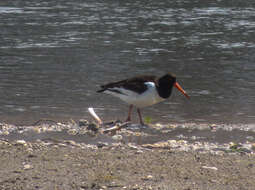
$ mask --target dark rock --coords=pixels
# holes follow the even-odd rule
[[[80,119],[82,120],[79,120],[79,127],[86,126],[90,125],[88,124],[90,123],[86,120],[84,119]]]
[[[91,123],[87,126],[87,130],[90,130],[94,132],[98,132],[99,128],[96,124],[92,123]]]

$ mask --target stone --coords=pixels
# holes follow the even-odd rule
[[[209,169],[217,171],[219,169],[215,167],[203,166],[201,167],[204,169]]]
[[[27,144],[25,140],[17,140],[16,143],[16,145],[20,145],[27,146]]]
[[[82,120],[79,120],[79,127],[86,126],[90,125],[88,124],[90,123],[86,120],[84,119],[80,119]]]
[[[98,148],[100,148],[110,145],[108,143],[104,142],[98,142],[97,145]]]
[[[253,144],[252,145],[252,150],[255,151],[255,143]]]
[[[22,167],[26,170],[34,168],[31,166],[33,165],[28,164],[26,164]]]
[[[122,135],[115,135],[111,137],[113,138],[111,139],[118,141],[122,140],[123,139]]]
[[[75,129],[70,129],[66,132],[71,135],[75,135],[79,132]]]
[[[252,136],[247,136],[246,139],[250,141],[253,141],[254,139],[254,137]]]
[[[94,132],[98,132],[99,128],[98,127],[95,123],[91,123],[87,126],[87,130],[90,130]]]

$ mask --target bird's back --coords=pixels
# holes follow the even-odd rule
[[[144,92],[147,88],[146,82],[154,82],[157,86],[157,77],[152,75],[142,75],[144,76],[139,76],[123,80],[116,82],[109,83],[101,86],[101,89],[96,92],[103,92],[106,90],[112,89],[115,88],[122,88],[134,91],[140,94]]]

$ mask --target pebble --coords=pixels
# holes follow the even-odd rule
[[[182,134],[175,136],[180,139],[187,139],[189,137],[187,137]]]
[[[134,150],[138,150],[140,148],[138,146],[133,144],[134,143],[128,143],[128,147]]]
[[[32,130],[37,133],[41,133],[41,129],[38,127],[36,127]]]
[[[102,148],[109,145],[108,143],[104,142],[98,142],[97,145],[98,148]]]
[[[248,136],[245,138],[251,141],[255,140],[254,139],[254,137],[252,136]]]
[[[9,144],[9,142],[4,140],[0,140],[0,144],[10,145]]]
[[[213,124],[209,126],[209,128],[212,132],[216,132],[219,127],[220,126],[215,125],[217,124]]]
[[[177,125],[170,124],[172,125],[168,125],[167,128],[173,129],[177,128]]]
[[[18,140],[17,139],[16,144],[19,145],[27,146],[27,144],[25,140]]]
[[[154,179],[153,178],[153,176],[152,175],[148,175],[148,176],[142,178],[142,179],[147,181],[148,180]]]
[[[209,169],[217,171],[219,169],[215,167],[203,166],[201,167],[204,169]]]
[[[96,124],[92,123],[91,123],[87,126],[87,130],[90,130],[94,132],[98,132],[99,128]]]
[[[153,133],[147,133],[147,130],[143,130],[140,125],[134,124],[128,124],[129,127],[118,128],[123,125],[122,121],[118,123],[114,122],[109,123],[109,125],[103,125],[99,127],[96,123],[89,123],[86,119],[81,119],[78,124],[74,122],[66,124],[60,123],[56,123],[52,124],[44,123],[34,126],[19,126],[4,124],[0,124],[0,135],[8,135],[14,133],[18,134],[22,132],[24,137],[29,132],[39,133],[52,132],[59,132],[66,133],[70,135],[84,135],[84,138],[88,136],[94,142],[97,137],[101,139],[100,135],[105,131],[112,129],[108,127],[115,127],[119,129],[114,136],[112,133],[104,133],[107,142],[110,138],[119,144],[118,146],[104,142],[104,136],[102,142],[95,143],[95,145],[75,142],[77,140],[67,140],[59,139],[59,141],[55,141],[51,139],[46,141],[37,141],[34,143],[29,143],[24,140],[8,141],[8,143],[15,145],[22,145],[26,147],[30,153],[38,148],[55,145],[57,147],[64,146],[96,149],[104,147],[117,148],[122,148],[124,149],[128,147],[137,151],[137,153],[142,153],[146,148],[153,149],[155,148],[160,149],[170,149],[176,151],[187,151],[208,152],[221,155],[227,152],[233,154],[244,153],[246,154],[255,153],[254,133],[251,133],[242,139],[247,143],[239,143],[233,142],[222,144],[207,142],[206,137],[200,136],[192,136],[189,134],[179,132],[174,138],[178,140],[164,140],[149,144],[144,144],[140,145],[136,144],[139,138],[139,143],[143,142],[143,138],[153,136]],[[212,133],[212,130],[232,130],[233,127],[213,124],[210,125],[206,124],[180,124],[176,125],[168,124],[167,125],[158,123],[156,124],[151,124],[149,128],[157,130],[156,134],[166,132],[170,133],[176,128],[182,128],[188,132],[194,129],[208,130]],[[126,141],[131,142],[126,145],[121,141],[125,138],[130,138]],[[39,134],[38,138],[41,138]],[[60,137],[61,139],[62,133]]]
[[[27,148],[27,151],[31,153],[33,152],[33,149],[31,148]]]
[[[26,170],[34,168],[31,166],[33,165],[28,164],[26,164],[22,167]]]
[[[113,138],[112,139],[117,141],[121,141],[123,139],[122,135],[115,135],[111,137]]]
[[[57,145],[62,147],[66,147],[67,145],[63,143],[58,143]]]
[[[75,141],[71,140],[64,141],[66,142],[64,143],[69,144],[73,146],[77,146],[77,143]]]
[[[158,123],[156,123],[155,126],[157,129],[162,129],[164,126],[162,124]]]
[[[90,123],[86,120],[84,119],[80,119],[82,120],[79,120],[79,127],[88,126],[89,124]]]
[[[77,129],[70,129],[66,132],[71,135],[75,135],[79,133],[78,132]]]
[[[140,154],[144,152],[140,149],[136,151],[136,154]]]
[[[148,175],[147,178],[148,179],[152,179],[154,177],[152,175]]]

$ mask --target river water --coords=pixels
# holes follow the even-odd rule
[[[87,108],[91,106],[95,108],[99,116],[105,119],[125,119],[127,112],[127,106],[119,100],[113,97],[95,92],[102,84],[142,74],[150,74],[161,75],[169,71],[175,73],[178,81],[191,97],[190,101],[175,90],[170,99],[157,105],[143,109],[143,115],[151,117],[154,122],[198,122],[221,123],[237,123],[252,124],[255,120],[255,13],[255,1],[247,0],[226,1],[184,0],[141,0],[137,1],[125,0],[111,0],[107,1],[99,0],[63,0],[55,1],[45,0],[32,1],[6,0],[0,2],[0,120],[6,122],[28,124],[42,118],[61,120],[88,118]],[[135,114],[135,121],[138,121]]]

